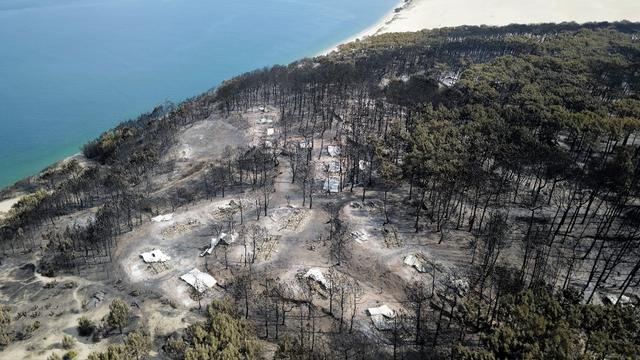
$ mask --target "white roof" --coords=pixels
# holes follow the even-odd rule
[[[152,218],[151,220],[154,222],[164,222],[169,221],[173,219],[173,213],[169,213],[171,214],[159,215],[157,216]]]
[[[303,277],[308,278],[310,278],[319,283],[323,285],[324,287],[328,288],[328,283],[321,270],[317,268],[310,268],[303,276]]]
[[[141,253],[140,256],[143,260],[146,263],[150,263],[165,262],[171,260],[171,259],[172,258],[165,254],[160,250],[156,249],[153,250],[149,252],[147,252]]]
[[[367,311],[371,316],[377,315],[381,315],[388,318],[393,318],[395,317],[395,313],[390,307],[385,304],[381,305],[381,306],[373,308],[368,308]]]
[[[331,193],[335,193],[339,192],[339,180],[334,178],[328,178],[330,179],[325,179],[323,186],[323,190],[327,191]]]
[[[329,145],[327,148],[328,154],[333,157],[339,156],[341,153],[340,147],[339,146],[335,146]]]
[[[198,292],[202,293],[216,285],[217,281],[210,275],[206,273],[200,271],[195,268],[180,277],[180,278],[196,289]]]

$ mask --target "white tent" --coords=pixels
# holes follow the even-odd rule
[[[327,148],[327,151],[330,156],[335,157],[340,155],[341,153],[340,147],[338,146],[333,146],[329,145]]]
[[[169,213],[171,214],[159,215],[157,216],[152,218],[151,220],[154,222],[164,222],[171,221],[173,218],[174,213]]]
[[[200,271],[195,268],[180,277],[180,278],[196,289],[198,292],[202,293],[216,285],[217,281],[210,275],[206,273]]]
[[[315,281],[321,284],[324,288],[328,288],[329,287],[329,283],[328,282],[324,276],[321,270],[317,268],[311,268],[302,276],[305,278],[310,278]]]
[[[156,249],[152,250],[153,251],[141,253],[140,256],[146,264],[147,263],[155,263],[160,262],[162,263],[171,260],[171,258],[160,250]]]
[[[275,129],[273,128],[268,128],[266,134],[269,136],[273,135],[275,133]]]

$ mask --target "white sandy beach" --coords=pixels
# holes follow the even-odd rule
[[[398,13],[392,10],[376,23],[363,31],[341,42],[346,43],[372,35],[391,32],[400,32],[466,25],[496,25],[569,22],[573,21],[579,23],[599,21],[618,21],[623,20],[640,21],[640,0],[482,0],[411,0],[407,5],[403,0],[393,8],[403,7]],[[323,54],[334,51],[337,46],[326,50]]]

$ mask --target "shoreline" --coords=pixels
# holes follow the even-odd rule
[[[315,55],[322,56],[337,50],[338,46],[374,35],[393,32],[408,32],[466,25],[471,26],[503,26],[513,24],[531,24],[573,22],[580,24],[591,22],[607,22],[623,21],[640,22],[640,3],[636,3],[637,0],[602,0],[597,3],[585,3],[579,0],[564,0],[560,3],[556,0],[488,0],[481,3],[474,0],[451,0],[447,1],[437,0],[400,0],[396,5],[374,24]]]
[[[395,20],[398,15],[410,9],[411,5],[417,0],[399,0],[394,7],[393,7],[374,23],[366,28],[332,46],[327,48],[316,54],[313,56],[320,56],[327,55],[334,51],[337,51],[340,45],[348,43],[371,36],[378,35],[383,28]]]

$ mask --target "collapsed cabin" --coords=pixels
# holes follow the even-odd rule
[[[210,247],[209,247],[200,254],[201,257],[211,254],[217,245],[229,245],[235,242],[238,234],[232,233],[234,234],[229,234],[222,232],[218,236],[211,239]]]
[[[367,231],[363,229],[359,230],[358,230],[351,232],[351,237],[352,235],[353,240],[360,244],[364,243],[365,242],[369,239],[369,235]]]
[[[302,276],[305,278],[310,279],[316,282],[324,289],[328,289],[330,286],[329,282],[326,279],[324,275],[320,269],[318,268],[311,268]]]
[[[372,322],[376,329],[383,331],[385,330],[389,330],[393,328],[393,320],[396,316],[395,311],[385,304],[381,305],[382,306],[367,309],[367,312],[371,318]]]
[[[199,270],[195,268],[180,277],[180,278],[188,284],[192,286],[194,289],[200,293],[202,293],[210,289],[217,284],[217,281],[210,275]]]
[[[339,146],[334,146],[330,145],[327,147],[327,151],[330,156],[335,157],[340,156],[341,152],[341,150]]]
[[[423,273],[427,272],[428,270],[428,263],[426,259],[423,254],[419,253],[415,253],[417,254],[411,254],[405,257],[404,260],[404,264],[415,268],[418,272]]]

